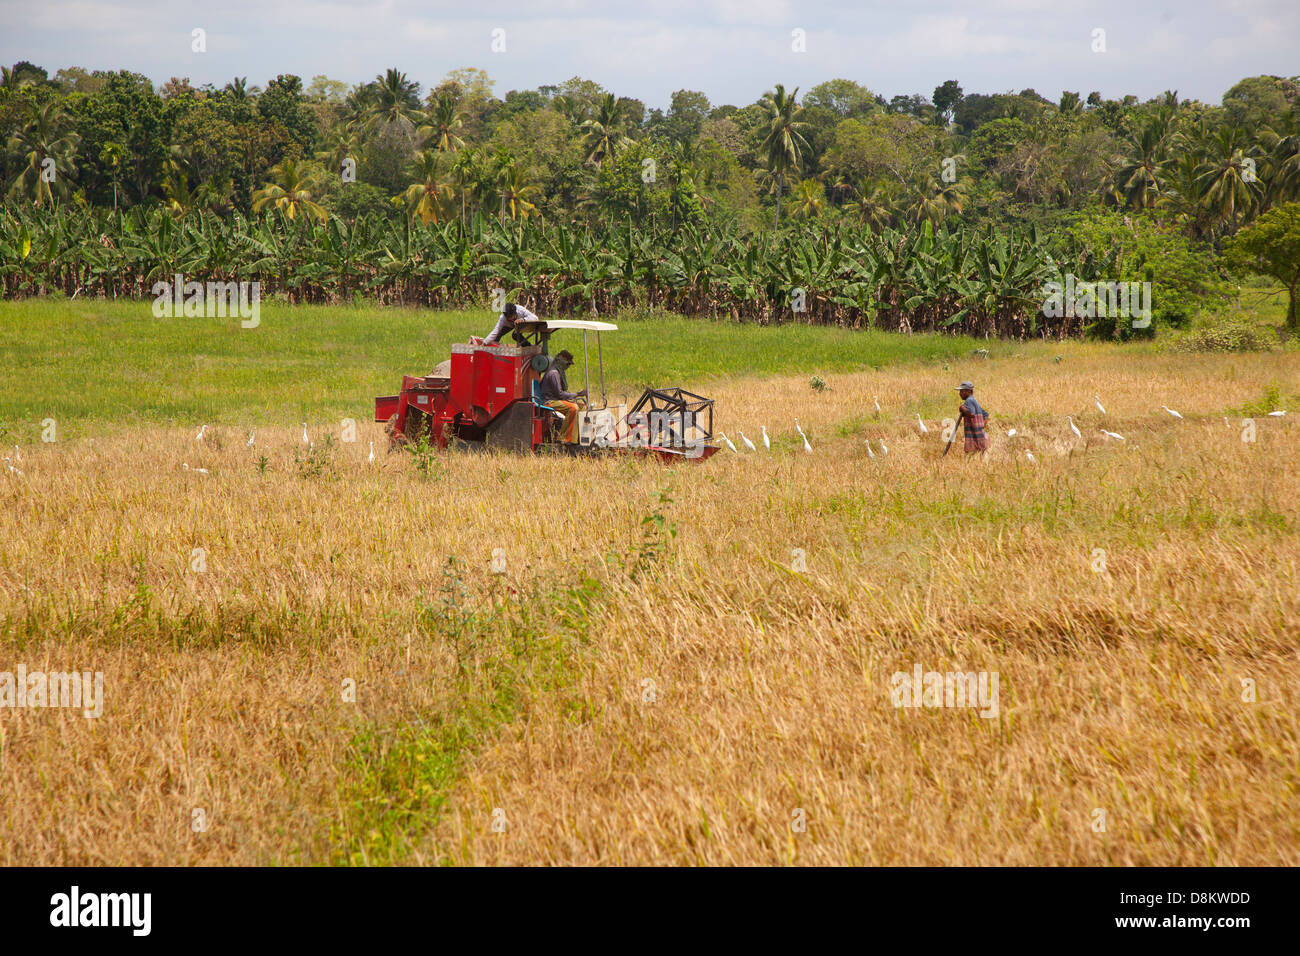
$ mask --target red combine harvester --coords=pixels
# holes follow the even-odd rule
[[[524,345],[452,344],[451,358],[426,376],[404,375],[400,394],[375,398],[375,421],[387,423],[391,449],[423,440],[438,448],[454,447],[472,450],[549,451],[571,454],[622,453],[653,454],[665,460],[703,461],[719,450],[712,437],[713,401],[680,388],[647,389],[629,411],[625,402],[613,407],[606,398],[600,333],[618,330],[613,323],[579,320],[546,320],[516,325]],[[588,403],[579,410],[578,442],[561,441],[562,414],[541,403],[539,381],[550,367],[549,338],[557,330],[583,331],[583,357]],[[598,353],[600,404],[591,402],[587,335],[595,332]]]

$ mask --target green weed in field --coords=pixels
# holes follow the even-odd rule
[[[453,642],[458,660],[458,677],[443,709],[424,720],[391,727],[371,725],[361,729],[351,741],[350,771],[339,796],[343,816],[330,827],[334,864],[391,865],[407,861],[438,822],[464,766],[491,733],[517,716],[523,698],[541,693],[565,693],[576,679],[576,649],[587,642],[593,612],[599,606],[601,586],[591,577],[567,586],[537,585],[524,594],[500,598],[477,608],[470,608],[458,559],[448,558],[438,601],[423,605],[418,616],[423,640]],[[566,713],[589,713],[589,702],[569,699],[564,705]]]

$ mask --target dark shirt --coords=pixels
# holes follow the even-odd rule
[[[567,391],[567,380],[563,372],[554,364],[544,375],[541,383],[542,401],[547,402],[558,400],[572,401],[577,397],[575,393]]]

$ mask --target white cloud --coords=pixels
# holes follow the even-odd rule
[[[928,60],[1030,52],[1037,47],[1037,37],[970,30],[970,19],[964,16],[933,16],[916,20],[907,32],[890,45],[889,52],[894,57],[920,57]]]
[[[682,87],[704,90],[714,102],[750,103],[776,82],[803,86],[843,75],[886,95],[930,91],[944,79],[957,78],[967,92],[1033,87],[1052,97],[1062,89],[1100,90],[1107,96],[1151,96],[1167,88],[1214,103],[1235,80],[1264,71],[1296,73],[1294,41],[1300,34],[1300,6],[1292,0],[1203,0],[1152,8],[1124,0],[993,0],[976,8],[956,0],[926,0],[913,4],[832,0],[794,4],[788,0],[660,0],[623,5],[601,0],[520,0],[489,4],[387,0],[377,3],[301,0],[133,0],[129,3],[88,0],[1,0],[0,62],[30,59],[54,71],[63,66],[136,70],[160,82],[175,74],[221,85],[237,74],[260,84],[279,73],[322,74],[349,82],[365,81],[394,65],[428,88],[454,67],[477,66],[492,74],[498,94],[582,75],[652,106],[666,106],[669,93]],[[196,25],[208,30],[208,52],[200,57],[189,52],[189,31]],[[490,30],[497,25],[507,28],[508,53],[489,53]],[[1106,27],[1110,53],[1089,54],[1090,30]],[[790,52],[790,29],[807,30],[808,54]]]

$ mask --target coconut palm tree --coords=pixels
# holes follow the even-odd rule
[[[327,220],[327,211],[313,200],[319,170],[293,159],[286,159],[271,169],[271,181],[253,194],[253,212],[261,212],[269,206],[279,210],[291,221],[296,220],[298,212],[321,221]]]
[[[36,206],[52,205],[56,196],[68,194],[68,178],[76,172],[75,157],[80,136],[69,129],[69,114],[58,101],[52,100],[41,106],[30,105],[27,120],[9,142],[9,149],[22,155],[25,164],[11,185],[9,194],[16,198],[29,200]]]
[[[949,215],[958,214],[963,210],[966,199],[966,186],[964,181],[942,182],[931,176],[926,178],[917,192],[912,208],[912,218],[917,223],[928,221],[937,226],[943,222]]]
[[[178,219],[184,218],[196,205],[195,197],[188,185],[188,174],[179,167],[173,167],[164,177],[161,183],[165,207],[172,217]]]
[[[782,190],[787,171],[801,167],[803,156],[810,146],[803,134],[808,125],[801,120],[803,109],[796,104],[797,87],[787,95],[782,84],[777,84],[773,93],[765,96],[763,102],[769,113],[768,131],[760,147],[764,154],[775,184],[776,194],[775,224],[778,228]]]
[[[20,73],[9,67],[0,67],[0,88],[11,90],[17,90],[34,84],[32,77],[24,73]]]
[[[1267,126],[1260,129],[1260,140],[1267,151],[1264,163],[1264,177],[1267,183],[1265,202],[1261,211],[1286,202],[1300,199],[1300,122],[1297,118],[1297,113],[1293,111],[1284,124],[1279,124],[1277,129]]]
[[[1199,238],[1207,234],[1212,226],[1211,218],[1207,210],[1200,202],[1201,188],[1197,177],[1201,161],[1198,154],[1190,147],[1178,151],[1175,157],[1165,164],[1161,191],[1154,205],[1169,210],[1178,218],[1185,222],[1192,235]]]
[[[383,75],[378,75],[370,85],[371,93],[369,108],[371,124],[386,129],[395,124],[404,130],[416,127],[424,121],[424,115],[419,109],[419,84],[408,79],[404,73],[390,67]]]
[[[1116,184],[1127,205],[1139,208],[1152,208],[1162,191],[1162,180],[1168,164],[1168,153],[1163,125],[1157,119],[1148,122],[1141,130],[1128,136],[1124,145],[1124,152],[1116,173]]]
[[[819,218],[823,213],[826,206],[824,185],[815,178],[806,178],[799,183],[795,192],[795,204],[794,215],[799,218],[808,219]]]
[[[194,192],[194,202],[197,207],[220,215],[228,213],[233,207],[232,199],[234,188],[233,180],[229,174],[217,174],[205,179]]]
[[[596,115],[592,118],[583,121],[580,128],[584,130],[583,145],[588,151],[587,163],[593,165],[602,165],[607,160],[614,158],[618,150],[629,144],[631,140],[619,130],[623,123],[622,106],[611,92],[603,96],[597,105]]]
[[[856,188],[845,180],[835,188],[848,196],[842,206],[845,213],[859,222],[877,231],[886,227],[895,220],[894,201],[890,188],[886,186],[876,185],[865,191]]]
[[[458,109],[458,97],[454,90],[447,89],[441,92],[434,98],[427,116],[429,124],[421,129],[427,129],[435,148],[440,151],[455,151],[464,147],[465,143],[455,132],[463,126],[464,116]]]
[[[362,131],[355,125],[345,121],[334,126],[326,136],[323,143],[323,149],[315,153],[315,158],[322,163],[332,176],[341,176],[345,161],[350,160],[359,166],[363,152]]]
[[[1254,171],[1254,158],[1246,155],[1254,147],[1248,143],[1245,131],[1238,127],[1224,127],[1211,136],[1204,159],[1195,172],[1200,192],[1200,203],[1214,223],[1231,223],[1231,231],[1235,233],[1240,215],[1250,212],[1262,198],[1263,187]]]
[[[502,210],[513,220],[529,218],[538,209],[532,200],[540,195],[540,187],[534,183],[528,182],[525,172],[519,165],[513,162],[501,169],[498,179],[498,185]]]
[[[249,87],[247,83],[247,77],[236,77],[224,87],[223,91],[235,102],[242,102],[255,99],[261,91],[256,85]]]
[[[410,218],[419,217],[424,225],[441,221],[444,217],[443,200],[452,196],[452,188],[448,180],[451,166],[437,149],[426,149],[418,155],[411,167],[411,175],[415,180],[402,195]]]
[[[378,98],[374,82],[355,86],[348,93],[344,100],[344,116],[343,123],[353,130],[363,132],[369,129],[372,124]]]

